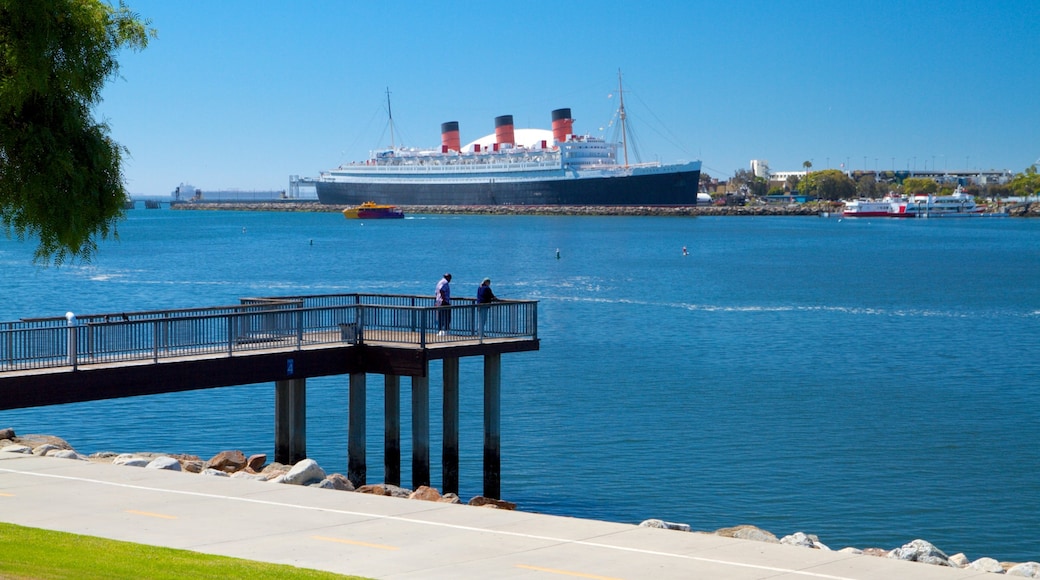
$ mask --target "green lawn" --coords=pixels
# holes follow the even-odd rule
[[[326,579],[361,578],[282,565],[270,564],[167,548],[163,548],[0,523],[0,578],[17,580],[86,579],[217,579],[238,578],[261,579]]]

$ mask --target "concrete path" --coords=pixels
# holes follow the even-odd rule
[[[34,527],[382,579],[619,579],[804,579],[859,580],[993,578],[989,574],[872,557],[605,522],[386,497],[227,478],[0,452],[0,521]]]

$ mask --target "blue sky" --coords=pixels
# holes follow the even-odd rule
[[[181,181],[205,189],[286,189],[289,175],[313,176],[342,162],[367,158],[369,150],[388,145],[385,90],[390,89],[398,146],[439,147],[441,122],[458,120],[463,143],[493,132],[495,116],[513,114],[516,127],[550,128],[552,109],[571,107],[577,133],[611,137],[618,69],[624,74],[626,108],[642,160],[678,161],[700,159],[710,175],[725,178],[755,159],[766,159],[773,171],[801,169],[807,159],[818,169],[848,164],[852,169],[1023,169],[1040,159],[1040,5],[1033,0],[884,2],[773,1],[545,2],[350,2],[344,1],[126,0],[159,34],[145,51],[121,53],[121,77],[108,83],[96,113],[130,154],[125,166],[128,189],[135,195],[168,195]]]

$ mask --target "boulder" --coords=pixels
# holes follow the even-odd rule
[[[161,469],[175,471],[182,471],[182,466],[178,460],[167,456],[162,456],[154,458],[144,467],[152,469]]]
[[[443,498],[439,491],[434,488],[427,486],[421,486],[410,494],[408,498],[417,500],[438,502]]]
[[[967,567],[970,563],[970,561],[965,554],[959,553],[949,557],[949,562],[951,566],[959,568],[963,568]]]
[[[125,465],[135,467],[146,467],[150,461],[149,459],[129,454],[121,454],[113,459],[112,464],[117,465]]]
[[[378,484],[367,484],[356,488],[356,491],[359,493],[382,496],[389,496],[390,492],[386,489],[384,485]]]
[[[468,505],[479,507],[491,507],[499,509],[511,510],[515,510],[517,506],[515,503],[509,502],[504,500],[489,498],[482,496],[474,496],[468,503]]]
[[[948,556],[929,542],[919,539],[913,541],[889,552],[888,557],[894,559],[917,562],[942,566],[951,566]]]
[[[344,475],[338,473],[334,473],[328,475],[321,483],[321,487],[331,489],[342,491],[355,491],[355,488],[352,482]]]
[[[1015,565],[1006,571],[1006,575],[1011,576],[1031,578],[1040,578],[1040,563],[1034,562],[1026,562]]]
[[[0,440],[12,440],[16,437],[15,432],[13,428],[4,428],[0,430]]]
[[[312,459],[307,458],[296,463],[284,476],[282,483],[297,485],[307,485],[319,482],[327,477],[325,471]]]
[[[196,474],[201,472],[204,468],[204,462],[198,459],[193,460],[181,460],[181,465],[183,470],[187,472]]]
[[[263,470],[267,460],[266,454],[253,454],[246,461],[246,469],[259,473]]]
[[[35,448],[41,445],[50,444],[63,449],[72,449],[72,446],[68,442],[61,438],[49,435],[29,434],[17,437],[17,442]]]
[[[379,484],[369,484],[358,487],[356,491],[360,493],[365,493],[375,495],[379,495],[403,498],[407,498],[411,495],[412,491],[401,487],[384,483]]]
[[[204,475],[220,477],[230,477],[231,474],[221,470],[210,468],[206,468],[200,472],[200,475]]]
[[[997,573],[999,574],[1004,573],[1004,568],[999,561],[988,557],[983,557],[972,562],[968,567],[973,570],[990,573]]]
[[[658,519],[648,519],[640,523],[638,527],[644,527],[682,531],[687,532],[691,531],[689,524],[668,522]]]
[[[462,504],[461,500],[457,494],[448,492],[448,493],[443,495],[439,502],[443,503]]]
[[[829,547],[819,541],[819,539],[816,535],[806,534],[803,532],[797,532],[794,534],[788,535],[780,539],[780,544],[792,545],[830,551]]]
[[[242,470],[246,465],[246,457],[242,451],[234,450],[222,451],[206,462],[204,469],[212,468],[229,473],[233,473]]]
[[[55,445],[49,443],[45,443],[34,448],[32,452],[34,455],[41,456],[46,456],[49,452],[57,450],[61,450],[62,448]]]
[[[58,449],[51,452],[47,454],[48,457],[52,457],[59,458],[81,460],[86,461],[89,459],[70,449]]]
[[[766,542],[767,543],[779,543],[779,540],[770,532],[761,529],[752,525],[742,525],[733,527],[725,528],[714,531],[715,535],[734,538]]]

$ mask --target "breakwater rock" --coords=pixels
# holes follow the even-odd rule
[[[1009,217],[1040,217],[1040,202],[1036,202],[1032,203],[1024,203],[1014,204],[1006,207],[1005,210]]]
[[[466,215],[615,216],[666,216],[685,217],[708,216],[795,216],[840,215],[843,206],[841,202],[818,202],[796,204],[759,204],[724,206],[569,206],[548,205],[536,206],[498,205],[471,205],[467,206],[447,205],[398,206],[408,215],[435,214]],[[349,206],[321,204],[315,201],[294,202],[211,202],[183,203],[171,205],[171,210],[269,211],[288,212],[340,212]],[[1006,213],[1011,217],[1040,217],[1040,203],[1003,206],[994,204],[986,206],[986,213]]]
[[[783,216],[810,216],[825,212],[840,211],[840,205],[821,203],[782,205],[717,206],[561,206],[557,205],[529,206],[507,205],[471,205],[467,206],[447,205],[398,206],[408,215],[435,214],[468,215],[501,215],[622,216],[665,216],[688,217],[715,215],[722,216],[764,216],[768,215]],[[335,205],[324,205],[316,202],[236,203],[184,203],[171,206],[173,210],[270,211],[293,212],[340,212],[349,206]]]
[[[149,469],[163,469],[198,474],[202,476],[242,478],[279,484],[307,486],[356,493],[364,493],[423,501],[463,503],[455,493],[442,494],[436,489],[426,486],[412,490],[384,483],[355,486],[345,476],[335,473],[329,474],[312,459],[304,459],[291,466],[266,462],[266,454],[247,455],[238,450],[223,451],[207,460],[191,455],[148,452],[128,453],[102,452],[85,455],[79,454],[63,439],[50,435],[17,435],[12,428],[0,429],[0,451],[105,463]],[[840,552],[890,558],[1028,578],[1040,578],[1040,562],[1002,562],[985,557],[971,561],[962,552],[951,556],[924,540],[916,539],[895,549],[844,547]],[[694,531],[689,524],[669,522],[658,519],[647,519],[640,526],[672,530],[682,533],[701,533],[746,540],[790,545],[819,550],[832,550],[815,535],[798,532],[778,538],[772,533],[752,525],[742,525],[710,531]],[[503,500],[476,496],[467,501],[469,506],[497,509],[516,510],[517,504]]]

